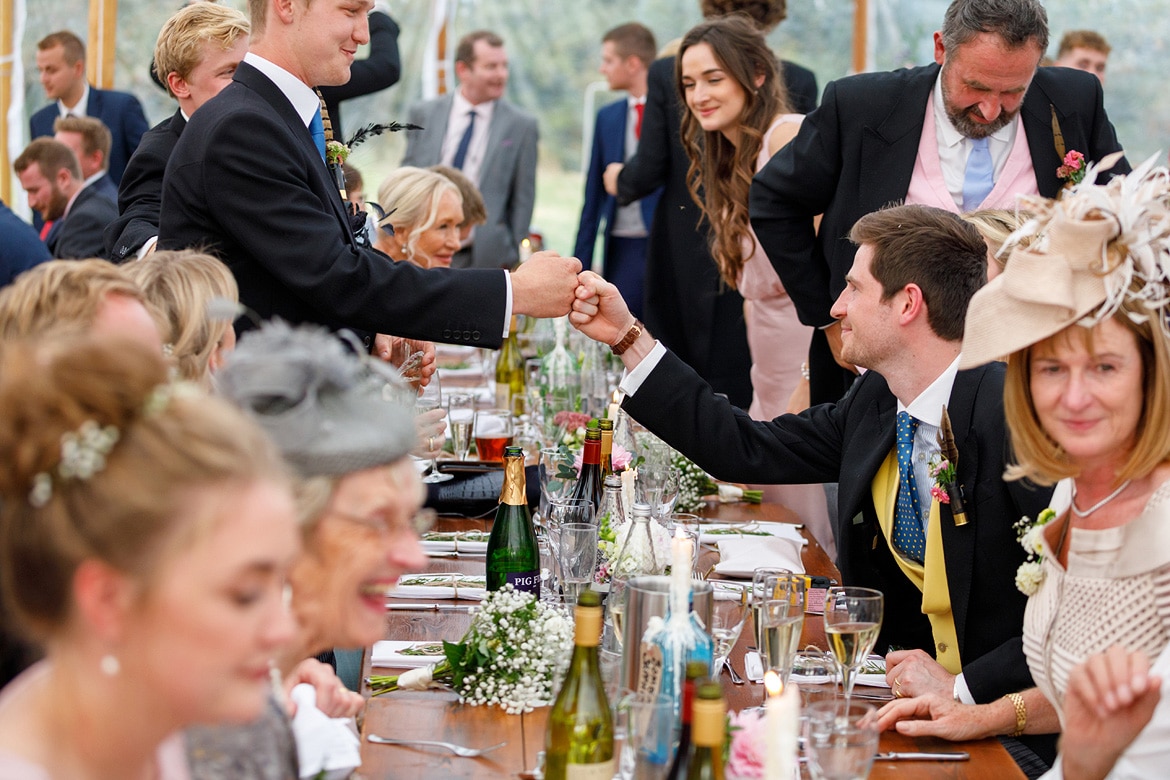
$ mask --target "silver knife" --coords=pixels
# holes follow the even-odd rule
[[[427,551],[427,556],[433,558],[455,559],[464,558],[486,558],[486,552],[469,552],[455,551],[437,552]]]
[[[969,760],[970,756],[968,752],[880,752],[875,755],[875,760],[888,761],[964,761]]]
[[[456,611],[469,612],[473,607],[469,605],[449,604],[443,604],[403,603],[388,601],[385,605],[386,609],[398,611]]]

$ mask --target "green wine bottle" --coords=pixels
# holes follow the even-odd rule
[[[687,775],[688,780],[724,780],[723,748],[725,733],[725,706],[722,696],[722,686],[717,682],[706,682],[696,687],[692,718],[691,745]]]
[[[534,530],[527,502],[523,448],[509,445],[504,451],[504,481],[499,503],[486,551],[486,586],[488,591],[497,591],[510,582],[516,590],[530,592],[540,597],[540,575],[539,554]]]
[[[517,338],[517,317],[513,314],[508,335],[497,357],[495,376],[495,385],[496,407],[510,411],[517,416],[524,413],[523,404],[525,397],[525,362]],[[522,408],[516,408],[518,402]]]
[[[575,646],[567,675],[549,713],[545,739],[545,764],[544,777],[548,780],[612,780],[615,770],[613,721],[609,703],[600,674],[599,652],[602,618],[599,595],[594,591],[586,590],[580,594],[575,614]]]
[[[602,418],[598,420],[601,433],[601,464],[601,476],[603,483],[606,478],[614,473],[612,461],[612,450],[614,430],[614,421],[607,418]]]

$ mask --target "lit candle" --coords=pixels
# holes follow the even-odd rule
[[[783,686],[777,673],[770,670],[765,675],[764,683],[767,691],[767,699],[765,709],[766,745],[764,777],[768,780],[790,780],[794,777],[797,745],[797,730],[799,718],[799,693],[796,685]]]
[[[533,253],[532,251],[530,239],[527,237],[521,240],[519,248],[519,259],[520,263],[527,261]]]
[[[608,419],[613,420],[616,427],[618,416],[620,412],[621,394],[620,389],[614,389],[611,399],[611,404],[609,405],[607,415]]]

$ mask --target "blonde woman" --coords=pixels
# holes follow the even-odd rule
[[[461,231],[464,220],[463,201],[457,186],[447,178],[433,171],[406,166],[396,170],[383,180],[378,192],[378,199],[387,216],[382,219],[375,247],[395,260],[407,260],[424,268],[450,267],[453,255],[459,250]]]
[[[238,305],[238,287],[231,272],[218,258],[193,250],[156,252],[122,267],[130,278],[138,283],[151,313],[163,331],[164,351],[176,364],[180,378],[210,387],[212,373],[222,365],[225,357],[236,345],[232,320]]]

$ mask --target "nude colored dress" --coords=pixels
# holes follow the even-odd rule
[[[753,389],[753,398],[749,413],[753,419],[770,420],[785,413],[789,399],[801,378],[800,367],[807,359],[813,329],[800,323],[794,304],[788,296],[775,269],[756,240],[754,250],[745,240],[744,253],[747,258],[737,280],[738,289],[745,301],[744,309],[748,343],[753,362],[750,373]],[[765,486],[765,499],[783,504],[798,514],[831,558],[835,558],[835,545],[828,515],[825,493],[821,485]],[[757,163],[757,171],[763,168],[770,158],[768,147],[773,132],[782,125],[801,122],[804,115],[788,114],[779,116],[765,133]]]

